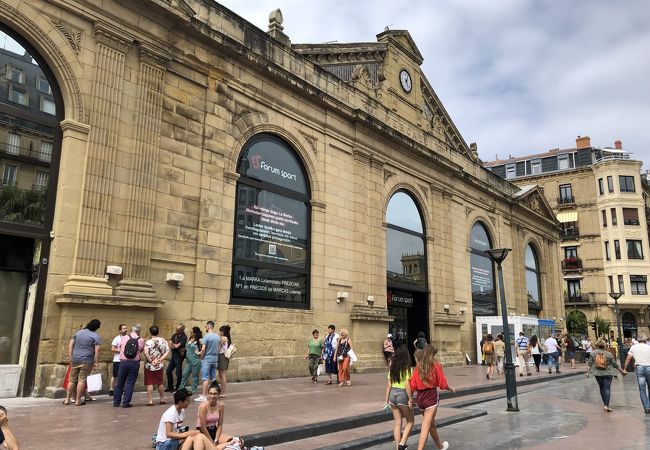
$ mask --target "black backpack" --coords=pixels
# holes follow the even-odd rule
[[[139,338],[128,337],[129,338],[124,347],[124,356],[128,359],[134,359],[138,355],[139,351]]]

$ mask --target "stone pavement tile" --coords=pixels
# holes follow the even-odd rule
[[[381,410],[386,384],[386,373],[352,374],[352,386],[346,387],[311,383],[309,377],[234,383],[229,383],[225,409],[224,432],[233,435],[247,435],[320,422],[340,417],[352,417]],[[11,427],[17,434],[23,448],[30,449],[66,450],[90,448],[89,442],[93,450],[118,448],[127,449],[141,449],[150,448],[151,437],[156,431],[160,417],[168,405],[145,406],[147,396],[143,393],[136,393],[133,400],[134,407],[129,409],[114,408],[110,396],[97,396],[98,400],[81,407],[63,406],[60,399],[27,398],[1,399],[0,403],[8,407]],[[503,385],[503,379],[490,381],[484,379],[484,367],[478,366],[445,368],[450,383],[458,389],[482,386]],[[192,402],[186,413],[186,423],[191,426],[195,424],[198,406],[197,402]],[[553,379],[548,373],[541,373],[526,378]],[[452,400],[444,399],[442,405]]]

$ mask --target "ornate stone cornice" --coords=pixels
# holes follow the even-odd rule
[[[65,21],[58,17],[51,17],[51,21],[55,27],[68,42],[68,43],[76,55],[78,55],[81,49],[81,38],[83,33],[82,29],[71,24]]]
[[[140,43],[139,48],[140,58],[141,62],[151,65],[158,68],[162,70],[166,70],[167,66],[171,60],[171,56],[165,51],[159,48],[148,43]]]
[[[370,164],[370,158],[371,158],[369,153],[365,151],[360,149],[359,147],[355,147],[354,149],[353,147],[353,157],[355,161],[360,163],[366,165]]]
[[[122,31],[118,30],[103,22],[96,21],[93,28],[93,33],[97,42],[107,46],[123,53],[127,52],[133,41],[134,40]]]

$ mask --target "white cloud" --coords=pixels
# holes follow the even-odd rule
[[[282,8],[285,31],[295,43],[326,42],[371,42],[388,24],[393,29],[408,29],[425,59],[423,70],[466,140],[478,143],[480,156],[488,161],[496,156],[516,155],[574,146],[576,135],[590,135],[594,146],[612,146],[615,139],[622,139],[625,149],[634,153],[636,158],[650,162],[650,88],[650,10],[644,0],[613,3],[607,0],[539,1],[502,0],[497,2],[487,0],[391,1],[332,1],[308,2],[293,0],[277,0],[263,7],[258,0],[221,2],[265,31],[271,9]]]

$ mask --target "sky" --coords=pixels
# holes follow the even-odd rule
[[[632,157],[646,162],[643,169],[650,169],[650,4],[645,0],[625,0],[618,2],[606,0],[401,0],[324,0],[318,1],[292,0],[233,0],[219,2],[263,30],[268,30],[268,13],[280,7],[284,18],[284,31],[294,43],[353,42],[374,42],[385,27],[408,30],[424,58],[422,70],[467,143],[477,142],[480,158],[485,161],[542,152],[550,149],[575,147],[576,136],[590,136],[593,147],[612,147],[619,138]]]

